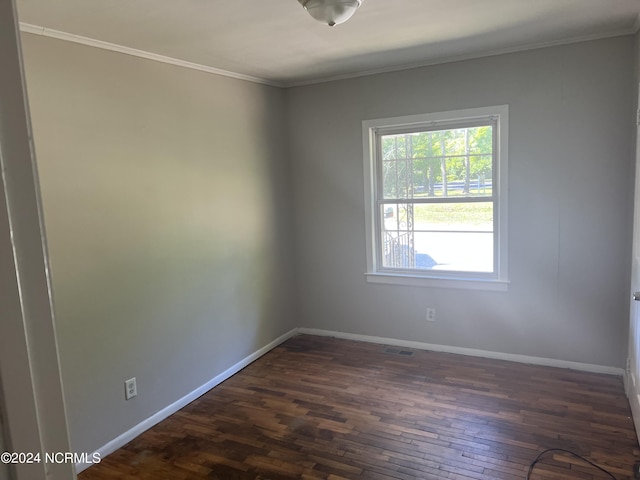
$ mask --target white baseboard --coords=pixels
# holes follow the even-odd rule
[[[298,333],[298,328],[289,331],[221,373],[203,385],[193,391],[135,426],[109,442],[96,451],[93,456],[89,454],[88,458],[93,458],[95,454],[99,454],[100,458],[104,458],[160,422],[181,409],[253,362],[263,355]],[[77,463],[75,472],[79,473],[90,467],[94,463]]]
[[[321,336],[330,336],[338,338],[387,345],[396,346],[464,355],[503,360],[521,363],[554,367],[622,376],[625,370],[620,368],[553,359],[473,349],[468,348],[419,342],[372,336],[306,328],[300,328],[297,333]]]
[[[344,339],[387,345],[450,353],[503,360],[521,363],[547,366],[591,372],[624,376],[624,369],[583,363],[529,356],[443,345],[348,333],[306,328],[294,328],[229,368],[192,392],[148,418],[109,442],[95,452],[103,458],[120,448],[135,438],[193,401],[288,339],[298,334],[329,336]],[[640,418],[640,397],[635,395],[628,395],[635,418]],[[90,467],[93,463],[78,463],[75,470],[79,473]],[[625,378],[625,383],[632,392],[635,386],[632,379]]]

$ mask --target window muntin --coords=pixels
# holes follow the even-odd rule
[[[368,231],[372,238],[368,245],[368,274],[389,274],[396,278],[404,276],[492,281],[506,281],[506,206],[502,203],[506,196],[506,136],[507,106],[362,122],[365,138],[365,166],[368,170],[367,193],[371,207],[367,220]],[[464,114],[483,113],[472,118]]]

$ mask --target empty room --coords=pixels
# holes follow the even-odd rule
[[[205,479],[231,480],[640,479],[640,193],[637,180],[640,62],[640,0],[187,0],[180,2],[157,0],[0,0],[0,155],[2,182],[0,217],[0,480]]]

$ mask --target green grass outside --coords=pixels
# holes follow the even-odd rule
[[[492,196],[492,187],[483,187],[477,188],[472,186],[470,189],[469,194],[474,196],[478,195],[483,196]],[[448,190],[448,197],[458,197],[466,195],[461,189],[457,188],[453,188]],[[426,192],[422,192],[420,193],[414,193],[413,196],[415,198],[430,198]],[[441,190],[435,190],[435,197],[439,198],[443,197]]]
[[[493,204],[488,202],[486,203],[441,204],[415,205],[414,210],[414,220],[415,224],[447,224],[470,225],[491,225],[493,221]]]

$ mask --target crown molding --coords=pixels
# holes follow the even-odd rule
[[[299,81],[276,81],[229,71],[132,48],[36,25],[20,22],[20,28],[21,32],[39,35],[129,55],[154,61],[222,76],[280,88],[286,88],[304,86],[358,78],[379,74],[390,73],[443,64],[477,59],[538,49],[566,45],[627,35],[636,35],[640,29],[640,13],[632,27],[603,34],[588,35],[569,39],[535,43],[495,50],[489,52],[454,56],[448,56],[426,61],[368,70]]]
[[[21,32],[33,34],[66,41],[92,47],[124,54],[158,62],[204,72],[207,73],[246,81],[254,83],[283,88],[285,84],[261,78],[229,71],[157,54],[99,40],[31,24],[20,22],[19,26]]]

